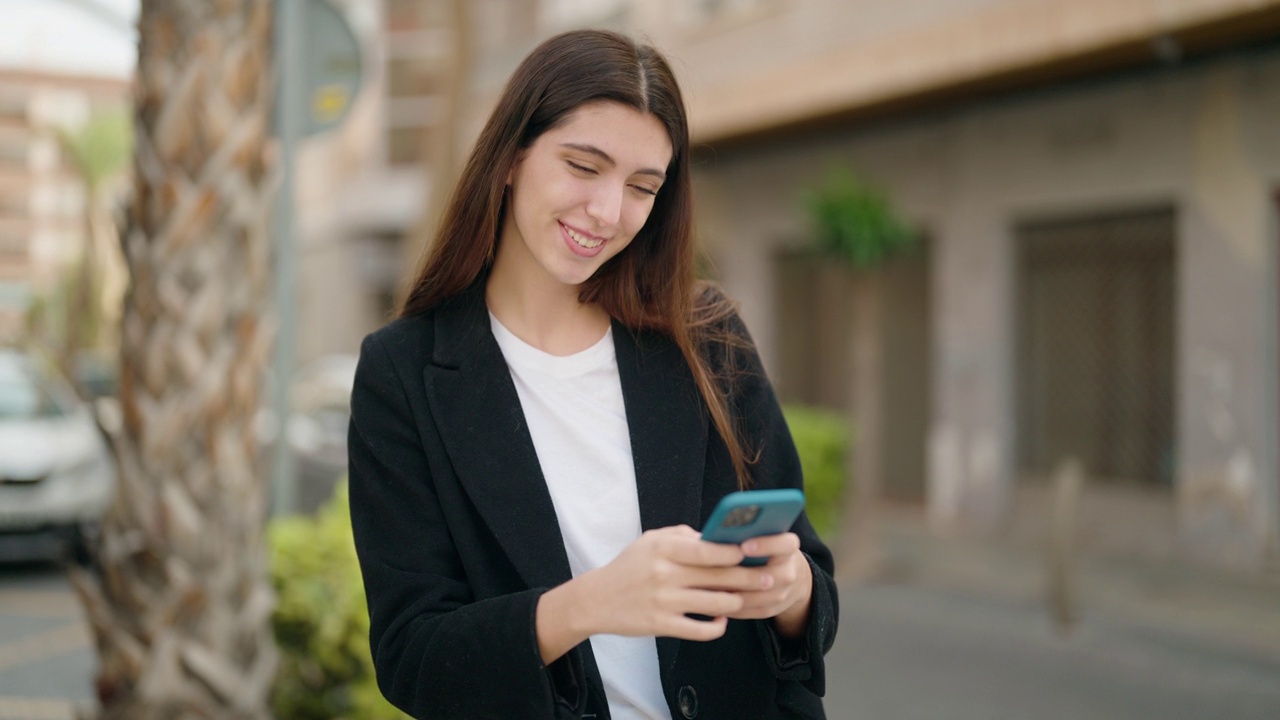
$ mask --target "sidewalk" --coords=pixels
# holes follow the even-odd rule
[[[0,565],[0,720],[73,720],[78,704],[88,702],[92,692],[92,677],[95,661],[90,633],[83,619],[83,612],[60,570],[54,565]]]
[[[1213,567],[1180,557],[1171,547],[1142,547],[1096,537],[1081,540],[1075,564],[1076,611],[1085,622],[1094,613],[1183,635],[1189,638],[1280,658],[1280,573],[1273,571],[1234,571]],[[869,584],[907,584],[998,599],[1040,604],[1045,607],[1045,624],[1051,623],[1046,598],[1046,554],[1034,507],[1041,500],[1033,497],[1019,500],[1025,521],[1012,525],[1008,532],[993,538],[939,538],[927,529],[921,508],[886,505],[878,517],[880,541],[878,571]],[[1150,539],[1166,534],[1165,528],[1151,527],[1158,510],[1145,513],[1127,510],[1125,533]]]
[[[886,506],[877,514],[878,562],[870,577],[840,576],[840,634],[827,660],[827,714],[833,720],[1082,720],[1132,720],[1136,718],[1266,720],[1280,716],[1280,576],[1233,573],[1187,562],[1159,542],[1162,508],[1129,508],[1120,503],[1126,525],[1116,526],[1090,515],[1090,531],[1077,562],[1078,621],[1066,635],[1055,630],[1045,599],[1043,528],[1033,508],[997,538],[938,538],[927,530],[921,507]],[[1114,541],[1116,532],[1136,534],[1146,545]]]

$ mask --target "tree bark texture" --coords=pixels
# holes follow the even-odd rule
[[[268,697],[277,657],[269,624],[273,603],[263,539],[266,496],[253,425],[270,350],[271,243],[267,232],[273,179],[270,151],[271,0],[143,0],[139,23],[139,55],[135,91],[134,193],[121,238],[131,278],[123,316],[120,391],[123,425],[111,438],[120,477],[116,498],[104,520],[96,570],[75,573],[74,580],[92,627],[100,663],[97,684],[103,719],[269,718]]]

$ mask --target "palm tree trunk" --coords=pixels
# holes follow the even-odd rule
[[[116,498],[104,521],[96,571],[75,573],[74,581],[92,626],[100,664],[97,685],[103,719],[270,718],[267,698],[277,658],[268,622],[273,605],[263,545],[265,491],[257,460],[253,424],[271,343],[268,318],[271,257],[266,221],[270,203],[269,145],[271,0],[142,0],[135,99],[134,193],[121,238],[131,278],[123,316],[120,391],[123,425],[112,439],[119,475]]]

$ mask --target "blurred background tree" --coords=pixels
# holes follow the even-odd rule
[[[70,377],[77,377],[74,366],[78,353],[89,348],[98,348],[112,338],[104,337],[104,307],[102,269],[107,262],[113,233],[109,227],[111,220],[106,194],[108,183],[126,167],[132,150],[130,117],[121,107],[95,112],[82,128],[61,130],[59,140],[63,151],[73,162],[80,176],[86,198],[83,217],[83,242],[77,266],[65,302],[64,338],[58,344],[60,363]]]
[[[269,718],[268,695],[278,658],[268,622],[275,601],[268,579],[263,537],[265,493],[256,458],[254,423],[273,334],[270,330],[271,245],[266,228],[270,206],[271,4],[268,0],[152,0],[141,3],[136,89],[133,196],[124,220],[123,245],[131,279],[123,310],[119,399],[124,422],[112,438],[119,478],[116,500],[105,517],[94,570],[72,576],[90,621],[99,657],[97,692],[104,719],[215,718]]]
[[[26,335],[48,348],[64,374],[76,381],[82,376],[77,365],[86,351],[101,352],[115,344],[115,318],[106,310],[120,301],[106,284],[108,268],[119,262],[110,204],[113,186],[127,167],[131,154],[131,120],[125,108],[110,106],[93,110],[83,125],[57,127],[58,144],[62,153],[71,161],[84,192],[84,202],[80,220],[83,234],[76,261],[62,280],[49,291],[36,298],[27,312]],[[85,389],[77,382],[75,386],[84,395]]]

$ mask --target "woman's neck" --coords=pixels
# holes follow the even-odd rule
[[[609,327],[610,317],[600,306],[581,303],[578,299],[579,287],[556,282],[532,264],[510,262],[500,247],[486,285],[486,301],[490,312],[510,331],[524,342],[552,355],[566,356],[587,349],[599,341]]]

